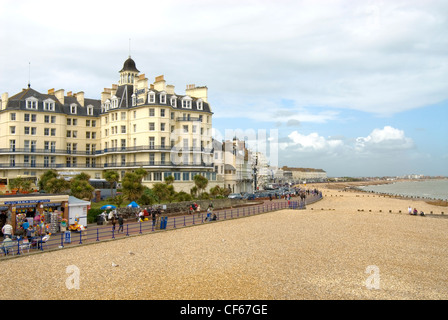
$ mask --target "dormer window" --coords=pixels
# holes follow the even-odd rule
[[[197,109],[199,110],[203,110],[203,103],[202,99],[198,99],[196,103],[197,105]]]
[[[76,104],[72,104],[71,106],[70,104],[70,113],[72,114],[76,114],[77,112],[77,106]]]
[[[132,95],[132,106],[136,106],[137,102],[137,97],[135,93]]]
[[[39,101],[35,98],[32,97],[26,100],[26,109],[32,109],[37,110],[38,102]]]
[[[182,108],[184,108],[191,109],[192,107],[192,101],[191,97],[187,96],[182,99]]]
[[[151,90],[148,94],[148,103],[155,103],[155,93],[152,91]]]
[[[55,103],[52,99],[48,99],[43,102],[43,110],[46,111],[55,111]]]
[[[92,105],[88,105],[87,108],[87,115],[92,116],[93,116],[93,107]]]
[[[159,99],[159,103],[162,104],[166,104],[166,94],[167,93],[164,92],[160,93]]]
[[[107,99],[104,104],[104,108],[105,112],[109,111],[111,105],[111,101],[108,99]]]
[[[111,108],[118,108],[118,99],[115,95],[112,99],[111,106]]]
[[[170,103],[172,107],[176,108],[177,106],[177,98],[176,96],[172,96],[170,100]]]

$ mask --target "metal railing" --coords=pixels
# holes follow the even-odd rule
[[[123,238],[129,236],[147,234],[157,231],[165,230],[169,230],[215,222],[212,215],[216,214],[216,221],[220,221],[239,218],[247,217],[269,212],[285,209],[305,209],[307,204],[313,203],[322,199],[322,194],[307,197],[306,201],[296,200],[283,200],[270,202],[251,206],[229,209],[216,210],[209,215],[207,212],[195,213],[188,215],[167,217],[162,215],[154,221],[148,217],[148,221],[127,223],[122,225],[122,229],[117,223],[114,227],[109,225],[93,228],[91,227],[85,230],[75,232],[67,231],[51,235],[50,239],[46,242],[42,242],[43,236],[36,237],[31,241],[29,247],[25,246],[22,240],[15,240],[10,251],[3,256],[19,255],[36,252],[61,249],[67,247]]]

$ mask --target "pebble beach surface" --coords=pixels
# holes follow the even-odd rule
[[[81,299],[85,300],[108,299],[126,300],[147,299],[265,300],[336,299],[448,299],[448,219],[407,215],[407,207],[411,205],[421,211],[439,213],[447,208],[432,206],[421,201],[411,201],[321,188],[325,198],[303,210],[284,210],[231,220],[130,237],[123,239],[0,260],[2,272],[0,299]]]

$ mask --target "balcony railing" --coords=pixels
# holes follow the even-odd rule
[[[55,155],[86,156],[95,156],[113,153],[145,152],[193,152],[212,153],[213,149],[201,147],[174,147],[163,145],[158,146],[156,145],[148,145],[146,146],[124,147],[106,148],[102,150],[88,151],[75,150],[59,149],[50,149],[28,148],[0,148],[0,154],[44,154],[46,155],[51,154]]]
[[[197,117],[178,117],[177,116],[176,121],[202,121],[201,118]]]
[[[158,161],[147,161],[145,162],[128,162],[124,163],[120,162],[100,164],[87,164],[83,163],[71,164],[66,163],[62,164],[33,163],[0,163],[0,168],[29,168],[42,169],[73,168],[96,168],[100,169],[107,168],[117,168],[140,167],[199,167],[212,168],[214,163],[208,164],[203,162],[199,163],[188,162],[186,163],[177,163],[169,161],[162,162]]]

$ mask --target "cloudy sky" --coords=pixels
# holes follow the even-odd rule
[[[187,83],[208,87],[209,99],[214,113],[213,124],[218,137],[224,137],[227,131],[255,132],[270,142],[277,141],[278,155],[273,164],[324,169],[329,176],[382,176],[411,174],[448,175],[448,1],[389,0],[237,1],[151,1],[50,1],[0,0],[0,91],[12,95],[26,88],[30,74],[32,88],[44,93],[51,88],[85,92],[86,97],[99,99],[102,89],[118,82],[118,73],[130,52],[139,70],[151,80],[163,74],[167,83],[175,85],[176,94],[184,94]]]

